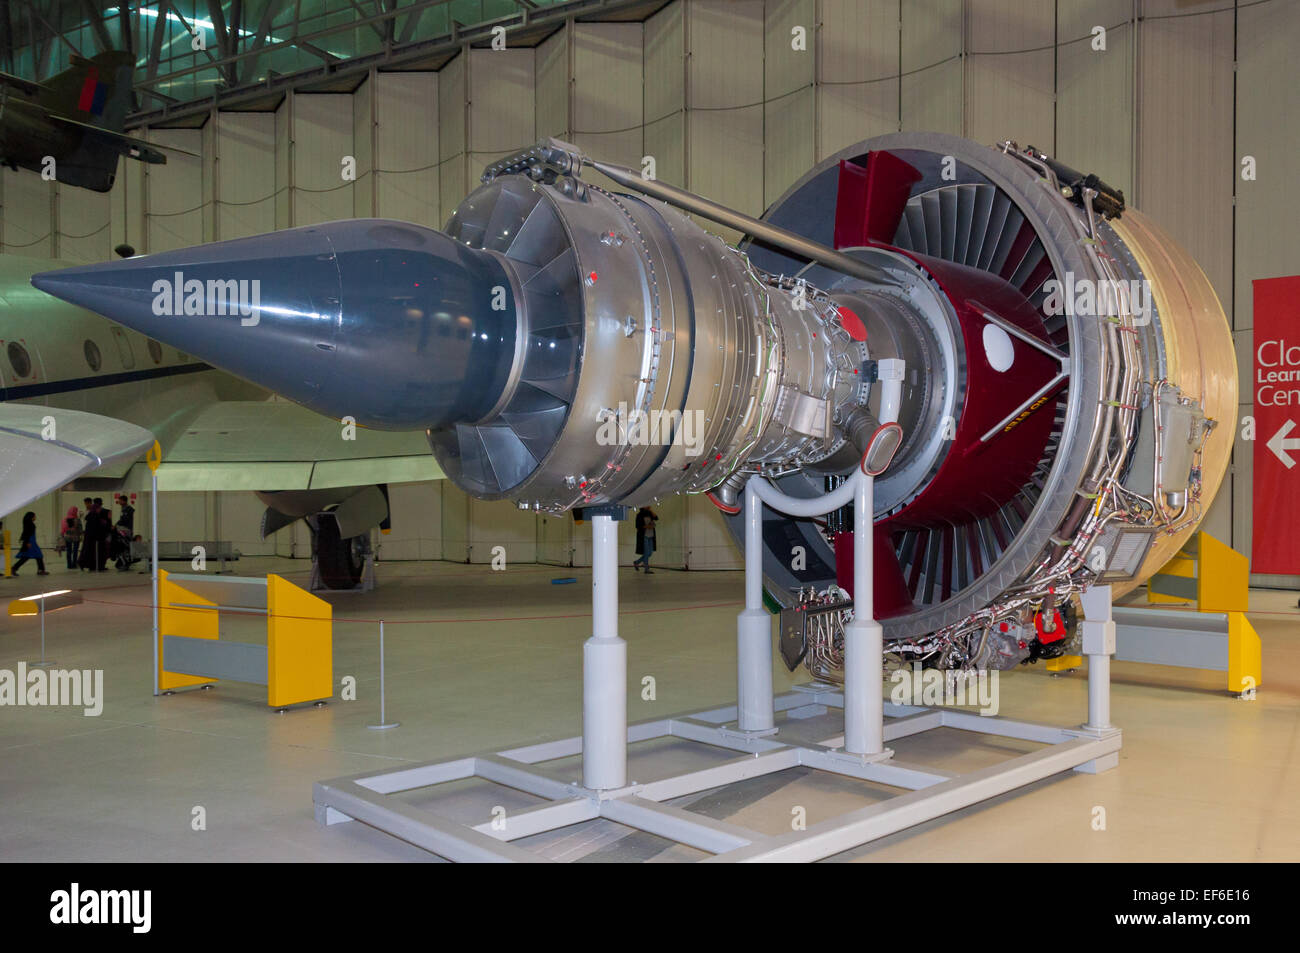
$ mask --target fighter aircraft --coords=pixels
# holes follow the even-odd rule
[[[347,425],[285,401],[271,400],[267,391],[226,374],[176,349],[32,288],[31,275],[72,262],[0,256],[0,516],[74,481],[77,490],[146,489],[150,475],[142,456],[157,438],[163,451],[158,483],[163,491],[251,490],[268,506],[261,523],[264,536],[307,516],[322,579],[330,588],[352,588],[363,570],[362,550],[374,525],[388,526],[386,484],[441,478],[423,434],[383,433]]]
[[[112,187],[121,155],[152,164],[165,164],[166,155],[145,141],[122,134],[129,107],[134,60],[130,52],[106,51],[88,59],[73,55],[70,68],[38,83],[0,72],[0,162],[15,170],[23,168],[45,175],[65,184],[107,193]]]

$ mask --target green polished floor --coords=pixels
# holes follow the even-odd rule
[[[60,668],[103,669],[106,699],[102,716],[85,718],[78,709],[0,707],[0,858],[7,860],[436,860],[422,851],[354,822],[323,828],[314,822],[310,787],[315,780],[580,733],[580,645],[589,633],[589,571],[526,566],[495,573],[485,566],[398,563],[381,566],[381,588],[370,594],[335,594],[335,681],[354,676],[358,699],[275,715],[258,686],[223,682],[215,691],[152,697],[148,577],[135,574],[25,576],[0,582],[4,601],[46,588],[85,586],[86,603],[48,617],[48,652]],[[1096,776],[1064,774],[840,856],[850,860],[1300,860],[1300,616],[1294,593],[1254,591],[1251,618],[1264,641],[1264,684],[1255,702],[1226,697],[1217,673],[1115,663],[1112,709],[1125,738],[1119,769]],[[743,584],[738,572],[657,573],[648,577],[623,571],[621,633],[629,645],[629,719],[638,720],[713,706],[734,700],[734,623]],[[690,809],[776,834],[803,815],[809,824],[886,796],[887,789],[797,769],[681,802]],[[527,845],[554,859],[576,861],[692,859],[700,854],[603,820],[530,839]],[[1087,687],[1081,675],[1052,679],[1038,666],[1010,672],[1001,682],[1002,715],[1067,726],[1084,720]],[[894,745],[907,758],[963,771],[1015,755],[1031,746],[942,729]],[[485,803],[512,809],[532,799],[501,788],[485,800],[471,782],[403,796],[474,824],[489,819]],[[633,749],[629,774],[637,781],[707,763],[713,755],[694,746],[661,741]],[[0,669],[39,657],[38,629],[31,619],[0,617]],[[367,729],[379,716],[377,619],[386,619],[388,712],[402,726],[384,733]],[[305,585],[303,561],[250,559],[238,564],[241,574],[280,571]],[[258,619],[234,619],[222,634],[247,642],[260,638]],[[800,680],[776,664],[777,691]],[[551,585],[553,576],[577,576],[577,585]],[[653,677],[654,700],[642,698],[645,677]],[[196,808],[203,808],[206,830],[193,830]]]

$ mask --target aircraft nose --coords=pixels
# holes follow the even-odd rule
[[[506,385],[515,350],[516,322],[511,279],[498,259],[465,246],[438,231],[400,222],[361,220],[306,227],[131,259],[38,274],[31,281],[38,289],[98,313],[322,413],[382,429],[425,429],[478,418],[490,411]]]

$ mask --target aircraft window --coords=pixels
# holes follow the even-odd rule
[[[102,358],[100,350],[93,340],[88,339],[84,342],[83,351],[87,363],[92,371],[99,371],[102,365]]]
[[[135,367],[135,357],[129,341],[124,331],[115,327],[112,331],[119,353],[120,360],[125,369],[131,369]]]
[[[161,364],[163,359],[163,353],[161,344],[157,340],[149,339],[147,346],[149,354],[155,364]]]
[[[23,345],[17,342],[10,342],[7,349],[9,361],[16,377],[23,378],[30,376],[32,369],[32,363],[29,354]]]

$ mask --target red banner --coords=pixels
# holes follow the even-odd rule
[[[1300,574],[1300,276],[1255,280],[1253,284],[1254,324],[1252,390],[1256,428],[1253,463],[1253,521],[1251,570],[1256,573],[1281,574]]]

